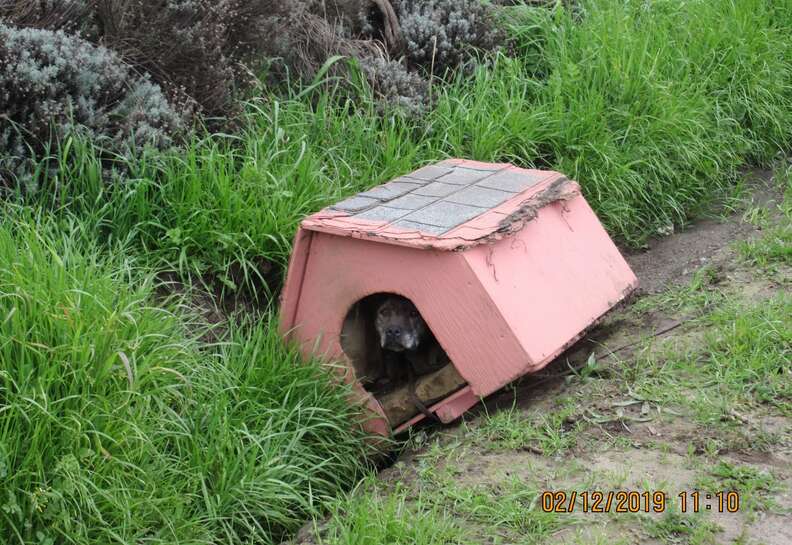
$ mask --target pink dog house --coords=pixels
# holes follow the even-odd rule
[[[342,349],[341,334],[352,308],[367,297],[384,293],[398,294],[412,300],[465,384],[428,408],[445,423],[454,420],[480,400],[519,377],[543,368],[637,286],[637,279],[583,197],[577,184],[557,172],[521,169],[513,166],[451,159],[421,169],[343,201],[304,219],[297,233],[281,304],[281,329],[288,339],[299,342],[305,357],[320,357],[332,363],[374,414],[365,427],[382,434],[401,431],[425,417],[421,413],[405,422],[389,422],[377,397],[360,383],[360,366]]]

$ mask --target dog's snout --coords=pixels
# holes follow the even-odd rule
[[[401,332],[401,328],[395,327],[390,327],[386,329],[386,337],[390,339],[397,338],[401,335],[402,331]]]

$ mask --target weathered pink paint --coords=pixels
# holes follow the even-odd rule
[[[299,343],[305,357],[319,357],[334,363],[342,379],[350,383],[375,416],[364,424],[368,430],[383,434],[401,431],[424,418],[421,414],[392,431],[377,400],[360,386],[339,342],[343,321],[351,306],[368,295],[384,292],[401,294],[413,301],[468,386],[430,407],[444,423],[453,421],[477,402],[522,375],[540,370],[582,335],[592,324],[637,286],[636,278],[579,191],[579,187],[556,172],[531,170],[455,159],[438,165],[501,170],[541,178],[535,185],[440,236],[397,228],[386,223],[365,220],[337,210],[325,210],[304,219],[297,234],[282,298],[281,329],[288,339]],[[551,203],[544,198],[552,190]]]

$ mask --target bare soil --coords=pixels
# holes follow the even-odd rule
[[[758,236],[761,232],[755,226],[741,220],[739,212],[720,219],[713,218],[696,221],[686,229],[669,236],[656,239],[650,242],[647,249],[639,252],[630,252],[625,256],[639,279],[641,293],[660,293],[671,285],[687,283],[695,271],[703,266],[713,263],[733,263],[734,252],[730,247],[731,243],[737,240]],[[772,205],[781,201],[782,197],[777,184],[773,183],[771,171],[756,170],[748,173],[746,178],[754,205],[768,208],[772,214],[777,214]]]

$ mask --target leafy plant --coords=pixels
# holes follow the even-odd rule
[[[404,40],[407,58],[411,64],[434,74],[442,76],[449,70],[459,67],[472,58],[474,49],[493,50],[499,41],[499,36],[490,6],[478,0],[401,0],[395,3]]]
[[[148,146],[167,148],[173,143],[173,135],[184,128],[183,118],[168,102],[157,85],[144,76],[138,76],[114,53],[103,47],[94,45],[64,32],[35,29],[17,29],[0,23],[0,120],[0,176],[11,178],[5,185],[20,186],[26,190],[33,190],[31,169],[50,143],[62,140],[67,134],[78,133],[92,139],[96,146],[130,158],[136,149]]]

